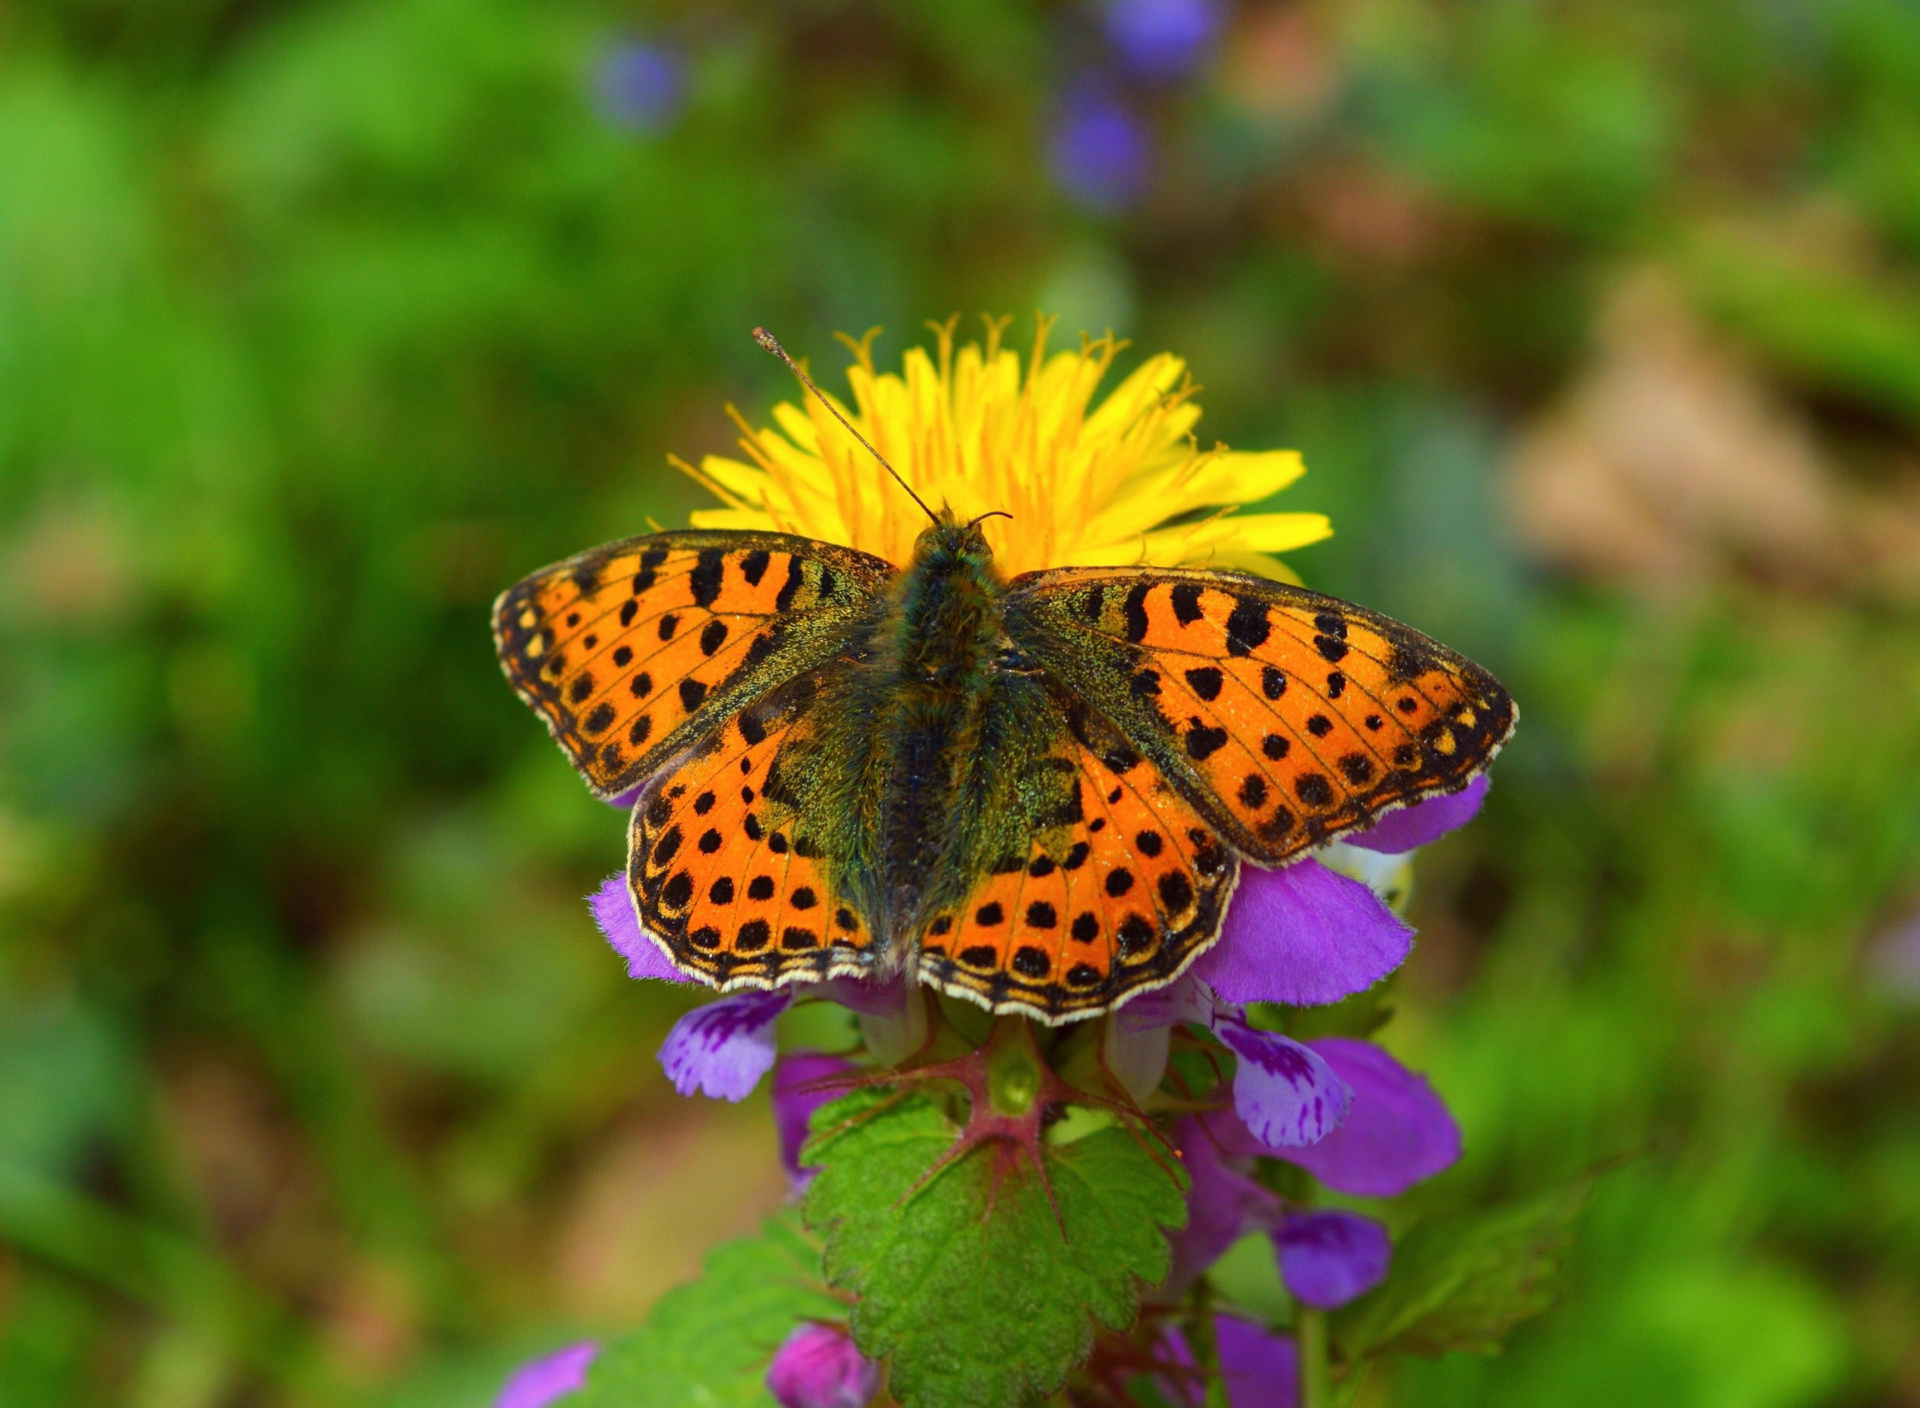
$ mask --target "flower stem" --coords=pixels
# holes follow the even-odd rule
[[[1298,1304],[1295,1324],[1299,1372],[1299,1408],[1331,1408],[1332,1401],[1329,1359],[1329,1340],[1327,1319],[1325,1311]]]
[[[1187,1336],[1195,1368],[1204,1376],[1204,1395],[1203,1408],[1231,1408],[1220,1367],[1209,1283],[1203,1278],[1195,1289],[1194,1301],[1187,1328]]]

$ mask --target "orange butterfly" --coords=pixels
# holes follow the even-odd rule
[[[508,677],[603,800],[645,784],[631,815],[628,881],[641,923],[680,970],[724,990],[901,974],[990,1008],[1056,1023],[1093,1016],[1178,977],[1217,937],[1243,861],[1274,867],[1414,801],[1465,787],[1510,736],[1517,711],[1500,682],[1469,660],[1387,617],[1313,592],[1230,571],[1067,567],[1002,578],[980,528],[940,512],[904,568],[851,548],[773,532],[669,531],[606,545],[531,575],[495,603],[495,642]]]

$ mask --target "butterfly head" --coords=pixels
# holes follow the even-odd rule
[[[986,514],[967,523],[960,523],[950,508],[943,506],[932,524],[920,533],[915,544],[914,559],[916,563],[948,564],[984,568],[993,561],[993,553],[979,525]]]

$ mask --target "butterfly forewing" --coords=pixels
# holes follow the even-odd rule
[[[1370,823],[1385,811],[1463,786],[1488,763],[1512,731],[1517,711],[1502,685],[1478,665],[1387,617],[1305,590],[1241,575],[1169,570],[1058,569],[1018,579],[1009,593],[1009,630],[1017,643],[1083,701],[1122,730],[1130,743],[1197,804],[1235,849],[1269,866]]]
[[[535,573],[501,595],[494,608],[495,641],[503,667],[517,691],[538,714],[590,785],[604,799],[628,790],[749,700],[814,666],[837,649],[848,628],[895,572],[889,563],[850,549],[785,535],[691,531],[654,534],[604,546]]]

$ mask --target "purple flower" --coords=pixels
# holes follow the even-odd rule
[[[1090,90],[1069,96],[1055,126],[1051,142],[1051,167],[1057,183],[1076,201],[1095,210],[1111,212],[1127,208],[1137,201],[1146,186],[1150,161],[1150,143],[1146,129],[1132,111],[1116,98]]]
[[[659,1052],[660,1062],[679,1093],[686,1097],[698,1090],[708,1096],[738,1102],[746,1097],[775,1062],[775,1022],[792,1000],[789,990],[742,992],[708,1004],[685,1014],[673,1027]]]
[[[773,1081],[773,1111],[778,1132],[781,1158],[789,1177],[799,1189],[811,1181],[812,1170],[801,1167],[798,1156],[809,1134],[810,1119],[815,1110],[845,1093],[841,1087],[810,1088],[814,1083],[859,1069],[842,1057],[818,1052],[793,1052],[779,1061]]]
[[[505,1383],[495,1401],[494,1408],[546,1408],[564,1396],[584,1387],[588,1369],[599,1351],[598,1341],[585,1341],[562,1349],[521,1367]]]
[[[1216,1313],[1213,1323],[1220,1370],[1233,1408],[1295,1408],[1298,1370],[1295,1341],[1289,1336],[1275,1334],[1254,1323],[1235,1316]],[[1194,1361],[1181,1327],[1169,1327],[1164,1341],[1167,1360],[1189,1369]],[[1199,1384],[1189,1376],[1177,1381],[1162,1379],[1176,1401],[1186,1403],[1199,1402]]]
[[[776,1353],[767,1371],[766,1386],[783,1408],[865,1408],[879,1388],[879,1369],[860,1355],[847,1331],[839,1326],[809,1322],[797,1326]]]
[[[1103,23],[1109,41],[1131,73],[1149,81],[1165,82],[1185,77],[1199,64],[1220,29],[1222,17],[1218,0],[1108,0]]]
[[[614,45],[601,59],[595,77],[595,90],[601,109],[611,123],[637,132],[656,134],[672,128],[683,107],[687,88],[686,61],[678,49],[664,44],[630,40]]]
[[[1400,854],[1430,843],[1441,835],[1467,823],[1478,813],[1490,786],[1490,776],[1483,774],[1473,779],[1461,792],[1431,798],[1387,815],[1368,830],[1346,837],[1347,844],[1382,853]]]
[[[1236,1142],[1231,1134],[1223,1142],[1210,1119],[1189,1117],[1180,1121],[1175,1130],[1176,1144],[1189,1179],[1188,1216],[1185,1226],[1170,1237],[1174,1261],[1165,1289],[1174,1296],[1182,1294],[1251,1227],[1276,1220],[1280,1210],[1278,1197],[1231,1166],[1227,1157],[1240,1152],[1246,1131],[1233,1120],[1220,1120],[1219,1124],[1240,1132],[1242,1139]]]
[[[1296,1005],[1325,1005],[1367,988],[1398,967],[1411,950],[1412,931],[1366,887],[1307,858],[1275,871],[1246,865],[1218,941],[1190,970],[1229,1003],[1268,1001]]]
[[[629,976],[636,979],[654,979],[678,983],[689,983],[693,981],[674,967],[661,947],[645,934],[640,925],[625,874],[614,874],[588,900],[596,923],[611,946],[627,961]]]
[[[1385,1229],[1379,1223],[1354,1214],[1336,1211],[1290,1212],[1273,1236],[1285,1285],[1296,1299],[1325,1310],[1346,1304],[1379,1284],[1385,1278],[1391,1257],[1391,1242]]]
[[[1353,1092],[1353,1102],[1345,1120],[1322,1139],[1307,1146],[1285,1150],[1278,1155],[1301,1166],[1330,1188],[1359,1197],[1392,1197],[1451,1166],[1461,1156],[1461,1131],[1442,1100],[1423,1077],[1408,1071],[1383,1049],[1363,1041],[1332,1036],[1308,1044]]]

